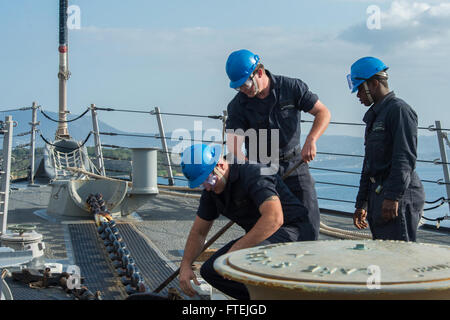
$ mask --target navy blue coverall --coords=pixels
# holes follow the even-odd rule
[[[276,174],[272,175],[261,174],[261,170],[264,166],[260,164],[247,164],[231,164],[227,184],[224,191],[218,195],[211,191],[204,190],[201,197],[197,215],[204,220],[211,221],[222,215],[228,218],[244,229],[246,233],[251,230],[261,216],[258,208],[271,196],[278,196],[282,206],[284,223],[274,234],[258,245],[265,245],[275,243],[315,240],[314,228],[311,222],[311,215],[298,199],[283,182],[280,176]],[[214,287],[228,295],[240,300],[249,300],[249,294],[244,284],[224,278],[214,270],[213,265],[216,259],[227,252],[238,239],[227,244],[216,252],[213,256],[203,263],[200,273],[203,278]]]
[[[363,120],[366,124],[365,139],[365,156],[355,208],[367,210],[367,219],[374,239],[416,241],[416,233],[423,210],[425,198],[423,186],[415,170],[417,154],[417,113],[404,101],[396,97],[394,92],[390,92],[379,102],[371,107],[366,113]],[[399,201],[398,217],[390,221],[386,222],[381,218],[382,204],[384,199]]]
[[[279,175],[283,176],[289,169],[301,160],[300,135],[301,131],[300,127],[301,115],[300,111],[309,112],[318,100],[318,96],[310,91],[307,85],[302,80],[271,74],[266,68],[265,72],[270,79],[270,94],[264,99],[250,98],[240,91],[229,104],[227,109],[228,115],[225,129],[241,129],[245,132],[249,129],[267,129],[267,152],[271,151],[271,135],[270,130],[279,129]],[[308,164],[304,163],[297,168],[284,182],[298,199],[302,202],[309,212],[315,231],[315,239],[318,238],[320,226],[320,215],[315,186],[315,182],[309,171]],[[246,136],[245,147],[249,158],[250,140]],[[258,161],[261,142],[258,133],[257,142]]]

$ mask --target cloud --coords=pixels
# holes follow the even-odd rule
[[[426,50],[450,44],[450,3],[440,1],[424,2],[398,1],[393,1],[390,7],[387,11],[381,11],[380,29],[374,29],[370,30],[365,22],[354,25],[343,31],[339,36],[339,38],[350,42],[369,45],[374,52],[394,52],[397,50],[405,50],[409,49],[418,50]]]
[[[391,86],[400,96],[413,104],[420,116],[420,124],[433,123],[435,116],[428,112],[431,94],[437,114],[447,114],[445,88],[450,70],[445,62],[450,51],[448,16],[448,6],[428,1],[427,5],[396,1],[383,13],[381,30],[368,30],[365,21],[346,30],[307,30],[283,26],[234,28],[212,28],[194,25],[188,28],[155,28],[151,29],[86,27],[71,33],[72,52],[76,50],[71,61],[85,61],[78,71],[80,82],[92,81],[91,87],[98,89],[90,95],[90,100],[105,104],[124,105],[134,100],[136,106],[144,103],[154,105],[177,112],[188,110],[200,114],[220,114],[234,94],[228,87],[228,80],[225,73],[225,62],[228,54],[235,50],[246,48],[260,55],[265,66],[276,74],[302,78],[331,110],[336,121],[360,122],[363,114],[354,95],[350,95],[345,78],[351,64],[359,57],[370,55],[375,51],[390,66]],[[167,130],[186,126],[185,119],[173,119]],[[102,75],[104,81],[95,80],[96,73]],[[80,78],[81,68],[85,68],[85,78]],[[100,83],[104,85],[103,91],[98,90]]]

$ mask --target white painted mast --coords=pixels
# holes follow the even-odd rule
[[[67,11],[68,7],[68,0],[60,0],[59,25],[59,70],[58,74],[59,82],[59,121],[57,130],[55,136],[55,140],[66,139],[70,139],[70,137],[66,120],[67,110],[67,81],[70,77],[70,73],[68,69],[68,32],[67,23],[68,15]]]

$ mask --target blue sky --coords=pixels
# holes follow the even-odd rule
[[[332,112],[333,121],[360,122],[366,110],[349,91],[345,77],[352,63],[362,56],[372,55],[381,58],[390,68],[390,87],[417,111],[420,125],[427,126],[439,118],[445,127],[450,127],[450,113],[447,99],[450,43],[450,1],[325,0],[307,1],[282,0],[276,1],[199,0],[189,1],[170,0],[166,1],[70,0],[68,4],[79,5],[81,12],[81,30],[69,30],[69,66],[72,74],[68,84],[68,105],[71,112],[78,115],[94,102],[97,106],[138,110],[150,110],[157,106],[163,111],[170,112],[204,114],[221,114],[235,93],[228,86],[225,64],[228,54],[237,49],[247,48],[260,55],[265,66],[274,73],[300,78],[307,83]],[[46,110],[58,111],[58,0],[0,0],[0,110],[17,106],[28,106],[35,100]],[[121,130],[148,133],[157,131],[155,117],[123,113],[101,112],[100,119]],[[381,30],[369,30],[365,24],[369,16],[365,10],[371,5],[377,5],[381,10]],[[165,128],[171,131],[178,128],[193,129],[193,118],[166,117]],[[326,134],[362,134],[360,129],[330,126]],[[212,120],[203,122],[204,129],[221,126]],[[304,119],[311,120],[311,116],[305,115]]]

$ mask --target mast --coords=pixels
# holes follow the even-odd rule
[[[59,121],[57,130],[55,136],[55,140],[64,139],[70,139],[70,138],[66,121],[67,109],[67,90],[66,85],[70,75],[68,68],[68,37],[67,22],[68,16],[67,12],[68,6],[68,0],[59,0],[59,49],[58,47],[59,54],[59,70],[58,74],[59,82]]]

